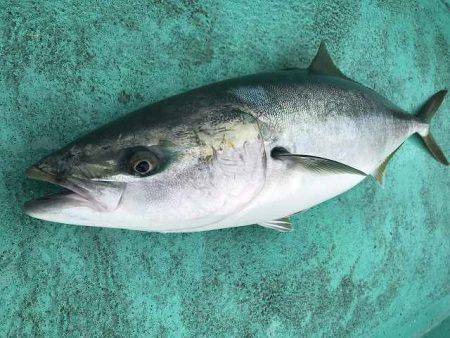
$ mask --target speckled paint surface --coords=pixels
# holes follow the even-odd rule
[[[450,5],[448,1],[341,0],[307,1],[130,1],[109,0],[97,1],[1,0],[0,11],[0,336],[274,336],[420,336],[450,316],[450,178],[448,169],[436,163],[414,138],[407,141],[389,165],[383,188],[369,178],[349,192],[294,217],[295,232],[279,233],[255,226],[193,234],[158,234],[60,225],[31,219],[21,212],[22,203],[55,189],[45,184],[24,179],[24,170],[38,159],[83,134],[131,110],[194,87],[235,76],[296,66],[307,67],[321,39],[326,41],[331,54],[344,73],[384,95],[403,108],[413,112],[434,92],[450,86]],[[450,98],[446,100],[431,127],[444,152],[450,157]]]

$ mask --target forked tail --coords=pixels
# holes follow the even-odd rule
[[[440,162],[445,165],[450,165],[444,154],[435,141],[431,135],[429,125],[432,118],[435,114],[439,107],[443,101],[446,94],[447,94],[447,90],[441,90],[428,99],[426,103],[421,108],[416,116],[421,122],[426,123],[428,127],[422,131],[418,132],[426,147],[436,160]]]

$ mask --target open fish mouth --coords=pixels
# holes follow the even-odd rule
[[[50,221],[54,220],[58,221],[61,215],[73,215],[74,218],[80,216],[76,214],[81,210],[89,209],[93,212],[102,212],[115,210],[120,203],[122,196],[123,188],[119,185],[115,185],[108,182],[93,182],[86,180],[75,178],[59,178],[42,170],[35,165],[26,171],[26,176],[31,179],[47,182],[59,186],[61,191],[38,198],[25,203],[24,208],[24,212],[29,216]]]
[[[70,208],[83,207],[81,206],[87,207],[96,205],[89,196],[89,191],[73,183],[66,179],[60,179],[55,176],[45,172],[37,167],[34,166],[27,170],[26,175],[27,178],[50,183],[61,187],[61,191],[31,200],[24,205],[24,212],[29,216],[46,220],[51,220],[57,213]]]
[[[34,166],[27,170],[26,175],[28,178],[41,181],[47,182],[61,187],[62,189],[61,194],[65,195],[72,194],[76,194],[82,199],[89,201],[90,199],[88,190],[82,187],[75,184],[72,180],[68,179],[60,179],[53,175],[47,173],[37,167]],[[50,194],[52,195],[42,197],[42,199],[47,199],[54,195],[58,195],[60,193]]]

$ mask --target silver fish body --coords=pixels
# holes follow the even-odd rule
[[[318,204],[351,188],[369,175],[381,176],[387,158],[412,134],[418,133],[424,137],[431,152],[444,163],[445,158],[430,137],[425,117],[409,115],[373,91],[341,75],[322,48],[313,67],[253,75],[209,85],[159,102],[128,115],[86,136],[42,160],[29,170],[28,176],[58,184],[70,190],[56,195],[29,202],[24,211],[34,217],[63,223],[166,232],[190,232],[256,224],[283,231],[291,229],[285,217]],[[443,94],[431,102],[442,101]],[[148,173],[138,172],[150,168]]]

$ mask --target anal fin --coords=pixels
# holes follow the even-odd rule
[[[380,185],[382,185],[383,181],[384,174],[389,161],[390,161],[396,152],[400,147],[400,146],[390,154],[380,165],[375,171],[373,174],[373,176]]]
[[[288,217],[285,217],[280,219],[269,221],[258,223],[260,226],[274,230],[282,232],[288,232],[293,230],[293,226]]]

